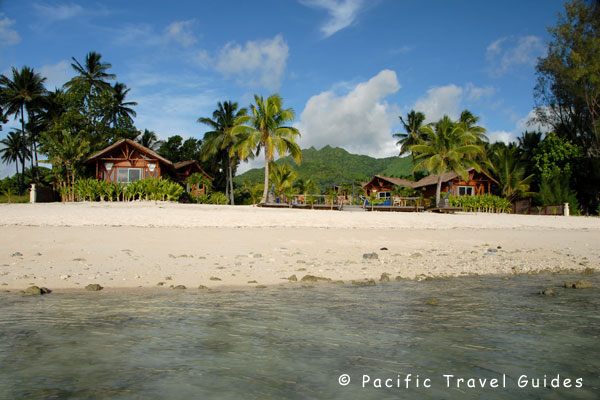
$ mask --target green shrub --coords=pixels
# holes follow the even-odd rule
[[[507,199],[502,197],[485,194],[486,195],[468,196],[449,196],[450,206],[455,207],[462,207],[464,211],[469,211],[495,213],[512,213],[512,203]]]

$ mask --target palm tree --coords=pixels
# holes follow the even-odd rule
[[[270,179],[275,185],[275,192],[280,196],[285,193],[287,189],[291,188],[293,183],[297,176],[297,174],[292,168],[289,164],[285,163],[279,164],[272,162],[270,168]]]
[[[78,74],[65,84],[65,88],[72,89],[78,87],[84,88],[89,95],[93,88],[112,90],[111,85],[106,81],[115,79],[116,75],[108,73],[107,70],[113,66],[109,63],[105,63],[101,62],[102,55],[93,51],[86,54],[84,66],[76,59],[72,57],[73,62],[71,66]]]
[[[3,146],[0,150],[0,158],[4,164],[8,164],[14,162],[17,176],[19,175],[19,162],[22,167],[21,181],[20,188],[24,187],[24,178],[25,160],[31,156],[25,140],[23,136],[19,130],[14,130],[9,132],[6,138],[0,140],[0,144]]]
[[[154,151],[157,151],[158,147],[162,144],[162,141],[158,140],[156,133],[145,128],[141,136],[136,137],[137,144],[138,143],[145,147]]]
[[[289,153],[299,164],[302,159],[302,153],[295,139],[300,136],[300,132],[294,127],[283,125],[294,120],[294,112],[292,108],[282,109],[282,98],[276,93],[264,100],[262,96],[254,95],[256,104],[250,105],[251,115],[240,117],[237,121],[239,125],[233,128],[233,134],[242,133],[241,139],[232,149],[238,153],[240,159],[246,159],[258,154],[263,149],[265,157],[265,170],[262,203],[267,201],[269,185],[269,163],[273,160],[275,151],[282,157]]]
[[[487,142],[486,129],[483,127],[477,125],[479,118],[474,115],[468,110],[464,110],[461,114],[459,118],[459,123],[463,124],[463,129],[467,132],[471,133],[476,137],[478,141],[483,142]]]
[[[465,129],[463,124],[454,122],[446,115],[436,123],[431,123],[420,129],[425,138],[424,143],[414,145],[410,148],[414,158],[418,162],[413,169],[413,171],[423,168],[437,176],[436,197],[436,205],[439,205],[442,179],[443,174],[447,172],[453,172],[467,180],[467,167],[473,167],[478,171],[482,169],[475,159],[485,151],[483,146],[479,144],[477,135]]]
[[[23,66],[20,71],[13,67],[12,70],[12,80],[4,75],[0,75],[0,86],[2,93],[2,104],[7,115],[14,115],[15,119],[20,115],[21,125],[21,134],[25,137],[26,131],[25,114],[26,110],[29,116],[35,107],[39,106],[46,92],[44,85],[46,78],[35,72],[33,68]],[[33,155],[34,152],[34,140],[32,140],[30,150]],[[33,157],[31,157],[31,168],[33,173]]]
[[[530,188],[530,184],[535,175],[531,174],[526,177],[526,170],[519,156],[519,150],[513,142],[508,146],[503,144],[495,146],[490,157],[494,168],[493,170],[500,184],[503,195],[511,202],[519,198],[531,195]]]
[[[126,102],[125,98],[130,90],[124,83],[116,82],[112,89],[112,105],[110,109],[110,114],[107,116],[115,128],[117,127],[119,119],[123,119],[129,123],[133,124],[133,117],[136,117],[136,112],[130,107],[137,106],[137,102]]]
[[[423,138],[419,132],[425,120],[425,114],[421,112],[416,112],[415,110],[411,110],[407,115],[406,121],[400,115],[399,118],[406,132],[407,133],[397,133],[393,135],[395,138],[399,139],[396,144],[397,146],[401,146],[400,155],[410,152],[410,148],[411,146],[419,143]]]
[[[229,101],[223,103],[219,102],[218,107],[213,113],[212,118],[200,117],[196,122],[210,126],[213,130],[205,133],[201,150],[201,154],[204,161],[216,157],[220,158],[225,165],[226,175],[226,195],[231,205],[234,205],[233,176],[233,170],[240,160],[232,150],[233,146],[239,139],[237,135],[233,133],[233,128],[236,124],[236,120],[241,117],[247,115],[247,108],[238,109],[238,103]]]
[[[63,181],[63,186],[66,182],[72,188],[75,182],[75,178],[83,160],[90,153],[90,143],[82,137],[82,133],[73,134],[68,130],[64,129],[60,137],[52,138],[46,136],[43,138],[46,151],[48,156],[48,162],[52,164],[53,168],[64,169],[66,180]]]

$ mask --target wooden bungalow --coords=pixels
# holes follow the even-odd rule
[[[89,157],[83,164],[95,167],[95,176],[99,180],[127,183],[151,177],[155,178],[166,177],[183,183],[190,175],[196,172],[204,174],[208,179],[213,180],[200,166],[197,161],[193,160],[182,162],[175,164],[151,150],[129,139],[122,139]]]
[[[370,181],[363,185],[366,192],[366,196],[370,197],[372,192],[376,192],[380,200],[386,200],[392,198],[392,192],[395,187],[399,186],[411,188],[414,187],[415,182],[400,178],[389,177],[381,175],[375,175]]]
[[[479,172],[475,171],[474,168],[467,168],[468,178],[464,180],[454,172],[449,172],[442,175],[442,180],[441,193],[449,193],[455,196],[475,195],[490,194],[492,184],[499,184],[496,180],[483,171]],[[413,183],[413,188],[425,188],[424,193],[424,197],[431,197],[435,196],[438,176],[433,174]]]

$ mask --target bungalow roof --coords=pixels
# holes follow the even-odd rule
[[[122,139],[118,141],[94,154],[87,159],[86,159],[84,163],[87,163],[101,157],[102,156],[109,153],[120,146],[125,143],[135,148],[139,151],[146,154],[153,158],[158,160],[169,167],[174,168],[174,164],[169,160],[161,156],[152,150],[144,146],[129,139]]]
[[[368,182],[363,184],[363,187],[366,186],[370,183],[375,179],[378,178],[397,186],[410,187],[414,187],[415,182],[406,179],[391,177],[386,176],[382,175],[374,175],[374,177]]]
[[[431,174],[414,183],[415,188],[433,185],[437,184],[438,175]],[[448,181],[452,180],[459,175],[454,172],[448,172],[442,175],[442,183],[448,182]],[[499,183],[484,171],[482,169],[481,173],[487,177],[492,181],[497,184]],[[474,170],[473,166],[466,169],[468,173]]]

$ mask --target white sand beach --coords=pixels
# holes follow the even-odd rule
[[[159,281],[165,290],[172,285],[184,285],[190,290],[202,285],[209,288],[268,285],[299,285],[286,279],[293,275],[300,281],[306,274],[348,283],[353,280],[374,279],[378,281],[384,272],[391,278],[424,279],[429,276],[455,276],[477,274],[510,274],[550,270],[600,268],[600,217],[564,217],[471,213],[454,214],[320,211],[288,209],[269,209],[247,206],[211,206],[146,202],[106,203],[0,204],[0,290],[21,290],[32,285],[53,289],[80,289],[93,282],[108,288],[158,287]],[[376,253],[378,258],[364,259],[366,253]]]

